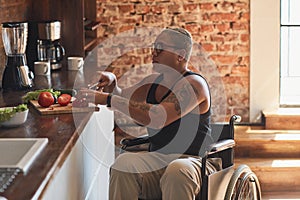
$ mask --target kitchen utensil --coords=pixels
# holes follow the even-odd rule
[[[29,69],[27,65],[26,54],[25,54],[27,42],[28,30],[28,24],[25,22],[6,22],[2,24],[2,38],[5,51],[7,57],[6,60],[6,64],[3,75],[2,82],[2,86],[4,90],[14,89],[16,90],[23,89],[27,89],[33,86],[33,73]]]
[[[65,52],[64,47],[60,44],[61,32],[61,22],[59,21],[44,21],[46,22],[42,22],[38,23],[38,30],[37,51],[37,59],[40,61],[46,61],[50,60],[52,70],[60,69],[62,66],[61,62],[65,56]]]
[[[88,85],[88,89],[94,90],[98,90],[100,88],[98,86],[99,82],[91,84]]]

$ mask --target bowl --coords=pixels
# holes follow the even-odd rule
[[[16,112],[13,116],[13,117],[6,121],[0,122],[0,126],[11,127],[13,127],[21,125],[26,122],[28,114],[29,109],[25,109],[27,110],[20,112]],[[4,108],[0,108],[0,110],[9,108],[13,108],[11,107],[2,107]]]

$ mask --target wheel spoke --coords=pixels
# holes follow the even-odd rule
[[[226,194],[224,199],[227,200],[260,200],[260,188],[258,180],[256,176],[247,165],[240,165],[235,171],[232,176],[227,189]]]

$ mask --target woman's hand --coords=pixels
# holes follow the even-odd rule
[[[111,72],[107,72],[103,71],[105,72],[100,72],[99,71],[100,75],[99,81],[98,88],[103,88],[103,91],[108,92],[113,92],[113,91],[117,85],[117,80],[116,76],[112,73]]]
[[[76,96],[76,98],[85,98],[88,103],[93,103],[97,105],[98,104],[102,105],[106,105],[107,101],[107,98],[109,93],[104,92],[100,91],[93,90],[87,89],[81,89]]]

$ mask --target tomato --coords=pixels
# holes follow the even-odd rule
[[[55,103],[55,99],[52,94],[53,93],[47,92],[41,92],[38,97],[38,102],[40,106],[44,107],[48,107],[54,104]]]
[[[62,105],[60,106],[65,106],[69,104],[71,101],[71,95],[67,94],[61,94],[58,98],[57,100],[58,104]]]
[[[83,97],[78,97],[74,100],[76,101],[73,101],[72,106],[75,107],[88,107],[88,103],[86,98],[85,97],[81,98]]]

